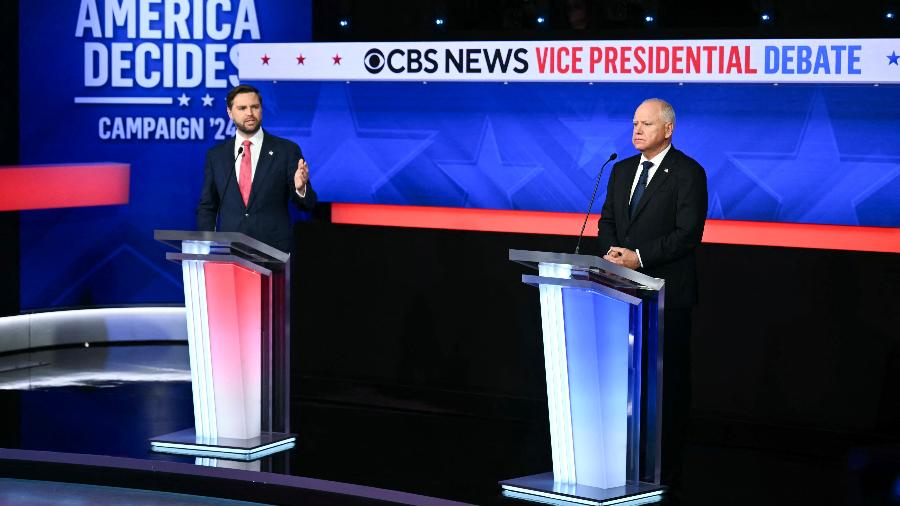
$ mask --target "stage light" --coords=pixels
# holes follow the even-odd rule
[[[895,13],[891,11],[890,11],[885,14],[885,18],[891,20],[893,20],[895,17]]]
[[[539,24],[544,24],[546,20],[546,18],[542,16],[538,16],[540,17],[537,17],[536,22]]]
[[[655,21],[655,17],[651,15],[649,15],[645,17],[645,22],[649,24],[649,23],[653,23]]]
[[[345,28],[349,27],[349,20],[345,19],[341,19],[339,22],[339,26],[342,28]]]
[[[435,21],[435,25],[440,26],[444,25],[445,22],[443,18],[436,18]]]
[[[760,18],[762,20],[760,21],[766,22],[771,21],[772,18],[771,15],[767,13],[763,13]]]

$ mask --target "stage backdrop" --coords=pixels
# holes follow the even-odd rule
[[[321,199],[326,201],[545,211],[584,212],[600,165],[613,151],[624,157],[634,153],[630,140],[632,113],[642,99],[655,96],[672,101],[678,114],[674,144],[704,164],[710,180],[710,219],[900,227],[900,85],[899,43],[892,39],[874,46],[827,48],[820,62],[814,44],[761,43],[752,51],[723,52],[723,67],[718,69],[718,53],[705,56],[717,71],[730,71],[727,82],[701,82],[598,76],[597,81],[548,71],[533,81],[516,77],[524,59],[533,73],[541,69],[538,53],[508,53],[508,81],[467,76],[459,82],[445,82],[423,69],[432,67],[423,51],[418,64],[384,46],[381,58],[366,49],[353,58],[338,44],[291,44],[286,55],[241,55],[260,68],[286,64],[294,69],[323,66],[335,80],[290,81],[253,74],[250,82],[264,91],[264,127],[301,145]],[[268,0],[157,2],[142,0],[21,1],[22,163],[113,161],[131,163],[131,195],[129,205],[21,213],[21,306],[27,308],[182,301],[180,273],[152,238],[153,228],[193,228],[205,149],[234,132],[225,115],[224,94],[237,81],[238,43],[302,43],[310,38],[310,2]],[[775,85],[773,75],[819,70],[809,82]],[[487,69],[486,56],[463,52],[471,61],[460,69]],[[740,78],[751,68],[768,77],[762,83]],[[809,46],[809,67],[796,61],[802,46]],[[603,201],[607,171],[597,201]]]
[[[336,202],[403,204],[584,213],[599,166],[614,152],[625,158],[635,152],[630,143],[632,112],[645,97],[661,97],[674,104],[677,112],[675,145],[697,159],[707,169],[710,185],[710,219],[897,227],[900,223],[900,131],[892,126],[900,111],[900,39],[785,40],[425,42],[411,43],[253,43],[245,46],[239,61],[240,78],[260,82],[278,80],[273,89],[299,123],[280,132],[304,145],[317,165],[317,182],[324,199]],[[310,84],[310,80],[343,80],[344,84]]]
[[[23,309],[79,305],[137,304],[157,302],[183,302],[180,267],[164,260],[164,249],[153,240],[153,229],[189,229],[195,226],[194,213],[201,185],[205,150],[234,132],[225,115],[225,94],[237,81],[237,44],[264,41],[305,41],[311,38],[311,2],[307,0],[188,0],[169,2],[142,0],[20,0],[21,158],[23,164],[115,161],[131,164],[130,200],[129,205],[21,212],[21,305]],[[278,95],[266,96],[266,125],[277,126],[283,117]]]

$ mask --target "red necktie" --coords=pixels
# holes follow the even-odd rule
[[[248,140],[243,140],[243,150],[239,174],[239,188],[245,207],[248,204],[252,182],[252,163],[250,149],[252,143]]]

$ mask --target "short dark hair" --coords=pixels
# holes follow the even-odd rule
[[[230,90],[226,97],[226,105],[227,109],[231,108],[235,97],[239,94],[244,93],[254,93],[258,96],[261,106],[262,104],[262,97],[258,89],[252,86],[243,84],[237,86]]]

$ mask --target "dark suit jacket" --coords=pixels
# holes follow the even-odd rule
[[[666,279],[664,306],[668,309],[690,308],[697,300],[695,249],[701,241],[707,212],[707,183],[705,171],[698,163],[673,146],[660,164],[644,193],[633,217],[629,217],[630,193],[641,155],[632,156],[617,163],[611,173],[598,227],[598,237],[602,255],[613,245],[639,251],[643,266],[640,271],[651,276]]]
[[[310,183],[308,183],[305,198],[299,198],[294,187],[294,176],[302,152],[296,143],[265,132],[247,206],[243,203],[235,171],[234,138],[229,139],[209,149],[206,158],[203,186],[197,211],[197,230],[240,232],[288,253],[293,249],[293,232],[287,203],[292,200],[301,210],[312,210],[318,198]],[[220,225],[216,229],[217,217]]]

